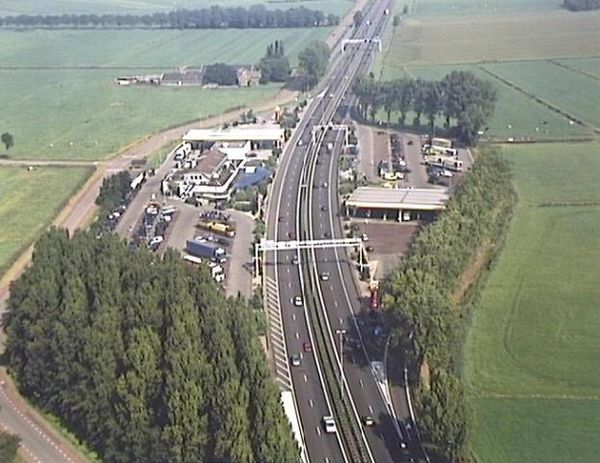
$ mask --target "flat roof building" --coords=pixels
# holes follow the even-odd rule
[[[283,143],[284,137],[284,130],[279,127],[270,126],[264,127],[247,127],[241,126],[224,129],[190,129],[183,137],[183,141],[190,142],[242,142],[251,141],[255,142],[268,141]]]
[[[410,220],[414,218],[427,218],[444,209],[449,198],[448,189],[422,189],[404,188],[392,189],[372,187],[360,187],[354,191],[345,203],[347,215],[369,218],[378,218],[402,221]]]

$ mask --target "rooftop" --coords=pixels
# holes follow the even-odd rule
[[[403,208],[417,210],[440,210],[445,208],[445,205],[449,198],[449,195],[446,189],[410,189],[404,188],[392,189],[372,187],[360,187],[354,191],[350,197],[346,200],[346,205],[350,207],[373,208],[391,208],[389,209]]]
[[[218,168],[222,163],[226,157],[226,154],[216,149],[210,149],[212,150],[205,151],[198,160],[196,165],[194,168],[181,170],[181,173],[200,173],[209,176],[213,174]]]
[[[247,141],[282,140],[284,130],[277,126],[266,126],[262,127],[258,126],[244,127],[237,126],[226,129],[192,129],[183,136],[183,141],[218,141],[222,142],[229,141]]]

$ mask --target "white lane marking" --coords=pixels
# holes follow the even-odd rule
[[[304,381],[307,382],[308,382],[308,378],[306,374],[304,374]]]
[[[333,285],[330,285],[330,289],[333,293],[334,287],[333,289]]]
[[[344,324],[344,321],[342,317],[340,317],[339,321],[341,326],[342,325]]]
[[[296,315],[294,312],[292,315],[292,319],[295,320],[296,320]]]
[[[364,388],[364,384],[361,378],[359,381],[361,388]]]
[[[337,300],[334,300],[334,306],[337,307],[338,307],[338,303]]]
[[[288,283],[288,287],[291,288],[292,286],[292,284],[290,280]]]
[[[298,338],[300,337],[298,332],[296,332],[295,335],[296,339],[300,339]]]
[[[373,409],[371,405],[370,404],[369,407],[368,407],[371,414],[375,413],[373,411]]]
[[[309,399],[309,405],[312,409],[314,406],[314,404],[312,399]]]
[[[321,432],[320,427],[317,427],[316,430],[317,435],[320,436],[321,434]]]
[[[288,274],[290,273],[290,269],[289,266],[286,270]]]

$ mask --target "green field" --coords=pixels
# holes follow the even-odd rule
[[[139,0],[132,1],[128,0],[62,0],[53,3],[52,7],[48,6],[48,0],[3,0],[0,4],[0,16],[23,14],[29,14],[33,15],[42,14],[87,13],[118,13],[122,14],[127,13],[136,14],[159,11],[169,11],[177,9],[186,9],[203,8],[218,5],[225,7],[240,6],[246,7],[257,4],[261,4],[272,9],[285,9],[302,6],[307,8],[320,10],[340,15],[344,14],[354,2],[350,0],[295,0],[285,1],[253,0]]]
[[[309,40],[326,37],[331,28],[308,29],[192,31],[151,31],[145,30],[111,31],[35,30],[23,32],[0,30],[0,94],[4,96],[0,109],[0,128],[15,134],[15,145],[9,154],[15,158],[48,159],[105,159],[138,139],[160,130],[236,108],[263,102],[276,93],[281,86],[270,85],[246,89],[154,88],[143,87],[127,88],[114,86],[114,79],[120,75],[152,73],[181,66],[218,62],[236,64],[257,63],[270,42],[276,39],[283,40],[292,63],[296,63],[297,55]]]
[[[471,18],[467,20],[434,19],[424,20],[409,17],[402,28],[397,28],[392,41],[392,52],[387,55],[386,66],[392,68],[408,65],[421,65],[480,62],[484,61],[573,57],[594,57],[600,55],[600,12],[594,12],[589,15],[577,15],[564,11],[543,14],[535,14],[508,16],[488,16],[475,20]]]
[[[455,17],[487,16],[492,15],[534,13],[550,11],[556,11],[559,7],[559,2],[544,0],[502,0],[498,1],[480,0],[412,0],[405,3],[411,5],[414,13],[419,18],[423,17],[428,19],[440,17],[444,18]]]
[[[29,171],[24,167],[13,167],[1,166],[0,174],[0,275],[4,272],[7,266],[19,250],[30,243],[45,229],[68,199],[83,183],[91,172],[91,168],[79,167],[60,168],[52,167],[37,167],[34,171]]]
[[[233,64],[255,64],[264,55],[266,47],[276,39],[283,41],[287,54],[292,64],[297,64],[297,54],[305,47],[307,42],[314,39],[326,39],[332,28],[298,29],[198,30],[84,30],[36,30],[22,31],[0,30],[0,68],[35,68],[92,67],[131,68],[130,73],[142,73],[143,68],[161,69],[218,62]]]
[[[476,456],[479,463],[539,462],[548,463],[589,463],[597,460],[598,452],[598,442],[597,431],[600,427],[600,400],[555,400],[505,399],[485,398],[474,400],[479,424],[484,426],[476,434],[477,451]]]
[[[535,62],[522,62],[495,64],[488,64],[484,67],[528,92],[532,93],[543,100],[584,121],[596,128],[600,127],[600,81],[543,61]]]
[[[600,57],[596,57],[594,58],[580,58],[559,60],[559,62],[564,64],[572,68],[577,69],[597,77],[600,80]]]
[[[600,424],[600,313],[597,309],[600,253],[600,159],[597,155],[600,143],[539,145],[505,147],[506,155],[513,163],[519,200],[509,231],[505,248],[488,280],[479,305],[474,314],[466,345],[465,378],[472,392],[475,412],[474,448],[480,462],[519,461],[536,462],[591,461],[600,451],[600,440],[591,434]]]
[[[165,128],[212,115],[243,105],[263,102],[278,91],[279,87],[271,84],[247,89],[227,89],[116,87],[111,79],[122,70],[112,70],[94,70],[0,71],[0,93],[3,97],[0,113],[0,127],[14,134],[16,143],[9,153],[14,158],[41,159],[103,159],[115,154],[118,150],[138,139]]]

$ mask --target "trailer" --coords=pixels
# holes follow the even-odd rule
[[[205,258],[221,263],[226,261],[226,254],[224,249],[220,247],[213,243],[207,241],[191,240],[187,240],[186,243],[186,252],[191,255],[196,257]]]

